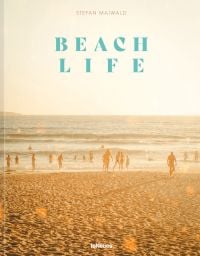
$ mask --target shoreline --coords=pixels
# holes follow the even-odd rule
[[[0,175],[7,174],[13,174],[11,175],[18,174],[52,174],[71,173],[92,173],[113,174],[121,174],[123,175],[125,173],[157,173],[169,175],[169,172],[167,167],[166,167],[161,170],[162,169],[139,169],[121,170],[123,171],[115,170],[110,170],[107,172],[100,170],[95,169],[93,170],[89,170],[85,169],[85,170],[80,169],[72,170],[58,170],[60,169],[54,170],[39,169],[35,170],[0,170]],[[182,173],[190,175],[191,174],[200,174],[200,169],[196,168],[189,169],[185,169],[185,171],[183,168],[175,171],[174,175],[180,174]]]

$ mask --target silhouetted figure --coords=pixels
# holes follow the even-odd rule
[[[33,153],[32,156],[32,170],[35,170],[35,166],[36,160],[35,153]]]
[[[6,160],[7,169],[10,169],[11,159],[10,155],[7,155]]]
[[[51,164],[53,161],[53,154],[50,153],[49,156],[49,163]]]
[[[122,152],[120,152],[120,170],[124,170],[123,169],[125,158],[124,153]]]
[[[74,155],[74,160],[77,160],[77,155]]]
[[[28,148],[29,151],[33,149],[32,148],[30,144]]]
[[[198,151],[195,151],[194,154],[194,160],[197,161],[199,160],[199,156]]]
[[[15,160],[15,164],[18,165],[19,163],[19,157],[20,156],[16,155]]]
[[[120,171],[120,152],[119,150],[116,154],[115,159],[115,163],[113,167],[113,172],[115,168],[118,164],[118,166]]]
[[[83,155],[83,161],[87,160],[86,159],[85,155]]]
[[[89,154],[89,161],[92,162],[93,162],[94,156],[92,151],[90,151]]]
[[[60,170],[62,168],[63,156],[61,153],[58,157],[58,164]]]
[[[112,159],[112,156],[110,150],[109,149],[107,150],[106,151],[103,155],[103,169],[104,171],[108,171],[110,162],[110,159]]]
[[[170,178],[174,173],[175,169],[175,165],[177,162],[176,163],[176,158],[174,154],[172,153],[174,152],[171,152],[167,159],[167,163],[169,167],[169,172]]]
[[[130,160],[128,155],[126,155],[126,169],[128,170],[130,164]]]
[[[187,161],[188,159],[188,153],[186,152],[184,152],[184,161]]]

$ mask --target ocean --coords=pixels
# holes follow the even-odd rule
[[[176,156],[179,169],[189,170],[195,168],[200,170],[200,163],[194,159],[194,152],[197,150],[200,156],[200,117],[189,117],[135,116],[36,116],[20,115],[18,116],[8,116],[1,120],[1,126],[0,139],[3,146],[1,149],[1,171],[6,165],[5,156],[10,153],[11,159],[11,170],[19,171],[24,170],[31,170],[31,155],[34,151],[36,158],[36,170],[58,170],[58,164],[57,157],[61,152],[64,158],[62,171],[102,170],[102,156],[106,149],[111,149],[113,160],[110,165],[111,169],[114,164],[116,152],[121,151],[130,158],[129,170],[167,170],[167,156],[172,150]],[[94,160],[90,163],[88,154],[91,150],[94,155]],[[14,159],[17,153],[19,156],[19,164],[16,165]],[[187,161],[183,161],[184,152],[188,152],[188,157]],[[53,162],[49,164],[49,154],[53,154]]]

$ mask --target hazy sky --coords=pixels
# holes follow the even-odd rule
[[[200,115],[200,78],[199,71],[200,49],[200,0],[194,0],[126,0],[122,1],[110,0],[95,1],[69,0],[6,0],[4,8],[4,59],[5,63],[4,86],[5,111],[9,111],[30,114],[82,114],[153,115]],[[80,10],[95,11],[124,10],[128,12],[126,16],[80,16],[75,13]],[[136,36],[148,36],[148,52],[135,53],[131,48],[132,40]],[[55,36],[63,36],[68,38],[69,51],[59,53],[55,51]],[[112,41],[119,36],[126,37],[127,49],[122,54],[113,50]],[[87,37],[87,52],[75,52],[74,37]],[[136,57],[144,57],[144,73],[132,73],[132,60]],[[59,58],[66,58],[71,67],[71,73],[59,74]],[[118,63],[113,74],[106,73],[106,58],[118,58]],[[108,52],[94,52],[97,41],[101,35],[107,44]],[[84,58],[92,58],[92,73],[85,73]]]

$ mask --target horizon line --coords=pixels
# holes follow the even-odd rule
[[[32,113],[34,114],[26,113],[22,113],[7,111],[0,111],[0,115],[4,115],[4,116],[8,115],[13,116],[119,116],[136,117],[200,117],[200,114],[45,114],[40,114]]]

